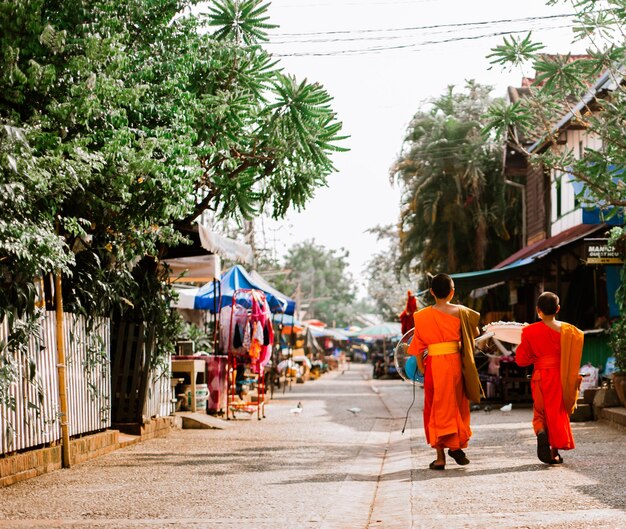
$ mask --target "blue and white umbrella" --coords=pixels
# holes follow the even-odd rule
[[[179,294],[179,300],[175,306],[179,308],[191,308],[199,310],[208,310],[213,313],[218,312],[220,305],[220,293],[221,295],[221,307],[231,305],[236,291],[241,290],[258,290],[264,293],[270,309],[273,313],[282,313],[294,308],[295,304],[291,299],[272,288],[267,289],[268,283],[256,281],[241,265],[236,265],[222,274],[221,281],[212,281],[198,288],[183,288],[177,285],[176,289]]]

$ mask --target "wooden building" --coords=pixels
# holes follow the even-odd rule
[[[589,348],[593,348],[594,336],[599,335],[619,313],[614,296],[620,283],[619,272],[621,265],[606,247],[607,232],[612,225],[623,225],[623,213],[610,217],[595,204],[581,202],[582,185],[566,172],[551,170],[530,163],[525,152],[540,153],[547,149],[567,150],[580,160],[586,149],[602,149],[602,140],[587,130],[578,120],[581,110],[598,109],[596,102],[616,87],[615,79],[607,73],[598,80],[581,100],[573,103],[570,110],[555,118],[551,135],[515,139],[519,142],[507,142],[504,153],[504,179],[521,193],[522,211],[520,249],[492,269],[453,275],[458,292],[482,300],[478,305],[487,321],[493,321],[492,313],[500,319],[528,322],[536,321],[535,302],[541,291],[554,291],[561,297],[561,319],[570,322],[587,331]],[[532,80],[524,80],[520,88],[509,87],[507,95],[511,104],[527,95]],[[603,340],[601,356],[609,355],[605,337]],[[606,257],[601,259],[597,257],[598,252]]]

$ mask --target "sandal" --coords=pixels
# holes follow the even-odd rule
[[[548,464],[553,465],[563,464],[563,459],[561,455],[559,454],[558,454],[553,458],[551,458]]]
[[[443,464],[437,463],[436,460],[432,462],[431,462],[429,466],[430,469],[433,470],[444,470],[445,468],[445,463]]]
[[[470,463],[470,461],[466,456],[463,450],[462,449],[452,450],[448,449],[448,455],[454,459],[457,464],[462,466],[466,465]]]
[[[538,459],[544,463],[549,464],[552,458],[548,437],[546,432],[542,430],[537,435],[537,455]]]

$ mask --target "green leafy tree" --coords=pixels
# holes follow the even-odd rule
[[[347,259],[349,255],[346,250],[330,250],[310,240],[295,245],[289,249],[284,259],[284,268],[290,270],[290,274],[282,279],[277,277],[274,285],[288,295],[292,294],[302,309],[306,310],[306,319],[319,319],[331,326],[347,326],[353,322],[353,310],[352,305],[355,300],[356,291],[353,278],[349,272]]]
[[[82,1],[66,3],[49,0],[11,0],[0,5],[0,187],[0,267],[2,311],[32,307],[32,277],[61,269],[65,274],[64,294],[68,308],[90,314],[115,312],[153,323],[162,331],[165,350],[175,329],[169,314],[169,291],[157,262],[164,249],[181,241],[177,228],[191,222],[206,208],[220,217],[250,218],[263,210],[278,219],[290,208],[301,208],[334,169],[330,158],[339,148],[341,126],[330,106],[331,98],[318,83],[300,82],[285,73],[262,47],[268,29],[267,5],[258,0],[225,0],[211,3],[206,14],[194,14],[195,2],[182,0]]]
[[[385,321],[397,321],[399,315],[404,309],[407,296],[407,291],[418,292],[419,276],[408,271],[404,268],[398,266],[400,258],[400,243],[396,226],[379,226],[368,231],[377,234],[379,241],[386,241],[388,245],[386,250],[374,254],[367,264],[364,273],[368,294],[374,301],[375,312]]]
[[[507,254],[514,209],[507,206],[504,182],[501,173],[501,151],[495,142],[483,139],[480,132],[483,127],[481,118],[491,101],[488,88],[469,80],[463,93],[456,93],[451,86],[447,92],[417,112],[410,123],[400,156],[391,168],[391,178],[400,185],[402,191],[400,221],[400,244],[399,267],[407,266],[421,273],[436,271],[457,272],[482,269],[497,262]]]
[[[626,201],[626,190],[623,173],[626,163],[626,147],[624,131],[626,127],[626,95],[624,77],[626,58],[626,10],[622,0],[607,0],[603,3],[592,0],[561,1],[553,0],[547,4],[567,3],[575,13],[572,28],[572,43],[584,42],[587,47],[585,56],[549,55],[544,53],[544,45],[533,38],[531,33],[522,38],[510,37],[494,49],[489,57],[494,65],[510,71],[516,69],[526,77],[525,70],[530,67],[538,73],[526,96],[511,106],[501,103],[492,106],[486,116],[485,134],[496,134],[511,147],[525,153],[530,163],[542,166],[553,174],[567,174],[569,178],[584,184],[578,198],[581,204],[601,207],[608,218],[623,211]],[[581,154],[577,150],[561,148],[558,144],[557,122],[570,112],[574,124],[584,130],[584,134],[598,141],[602,148],[586,148]],[[626,370],[626,351],[623,346],[626,334],[626,327],[622,318],[613,329],[611,340],[621,370]],[[626,256],[626,230],[623,225],[612,229],[610,242]],[[616,295],[623,316],[626,309],[626,292],[623,283]],[[520,138],[536,138],[541,147],[530,151]],[[621,278],[626,276],[625,268]]]
[[[585,56],[545,55],[543,43],[533,40],[531,32],[523,38],[509,37],[489,55],[493,64],[509,71],[517,68],[523,77],[529,66],[538,74],[529,88],[527,96],[510,105],[500,101],[491,106],[487,114],[484,130],[486,134],[497,134],[498,138],[527,155],[531,163],[540,164],[548,169],[570,174],[572,178],[585,184],[580,197],[583,203],[600,203],[609,212],[612,206],[622,207],[626,206],[626,188],[623,184],[622,172],[626,164],[626,146],[623,133],[626,120],[626,96],[623,79],[626,50],[624,35],[626,28],[626,12],[623,1],[608,0],[601,3],[594,0],[561,1],[553,0],[547,4],[565,3],[571,5],[575,14],[572,26],[572,42],[585,41],[588,45]],[[583,153],[557,147],[556,124],[568,112],[573,112],[574,121],[585,130],[585,134],[600,139],[602,149],[587,148]],[[548,148],[530,151],[519,138],[536,138]],[[594,97],[584,97],[602,76],[606,76],[604,89],[597,92]]]

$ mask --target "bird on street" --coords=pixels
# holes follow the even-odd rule
[[[500,408],[500,411],[507,413],[511,411],[512,409],[512,403],[510,403],[505,405]]]

